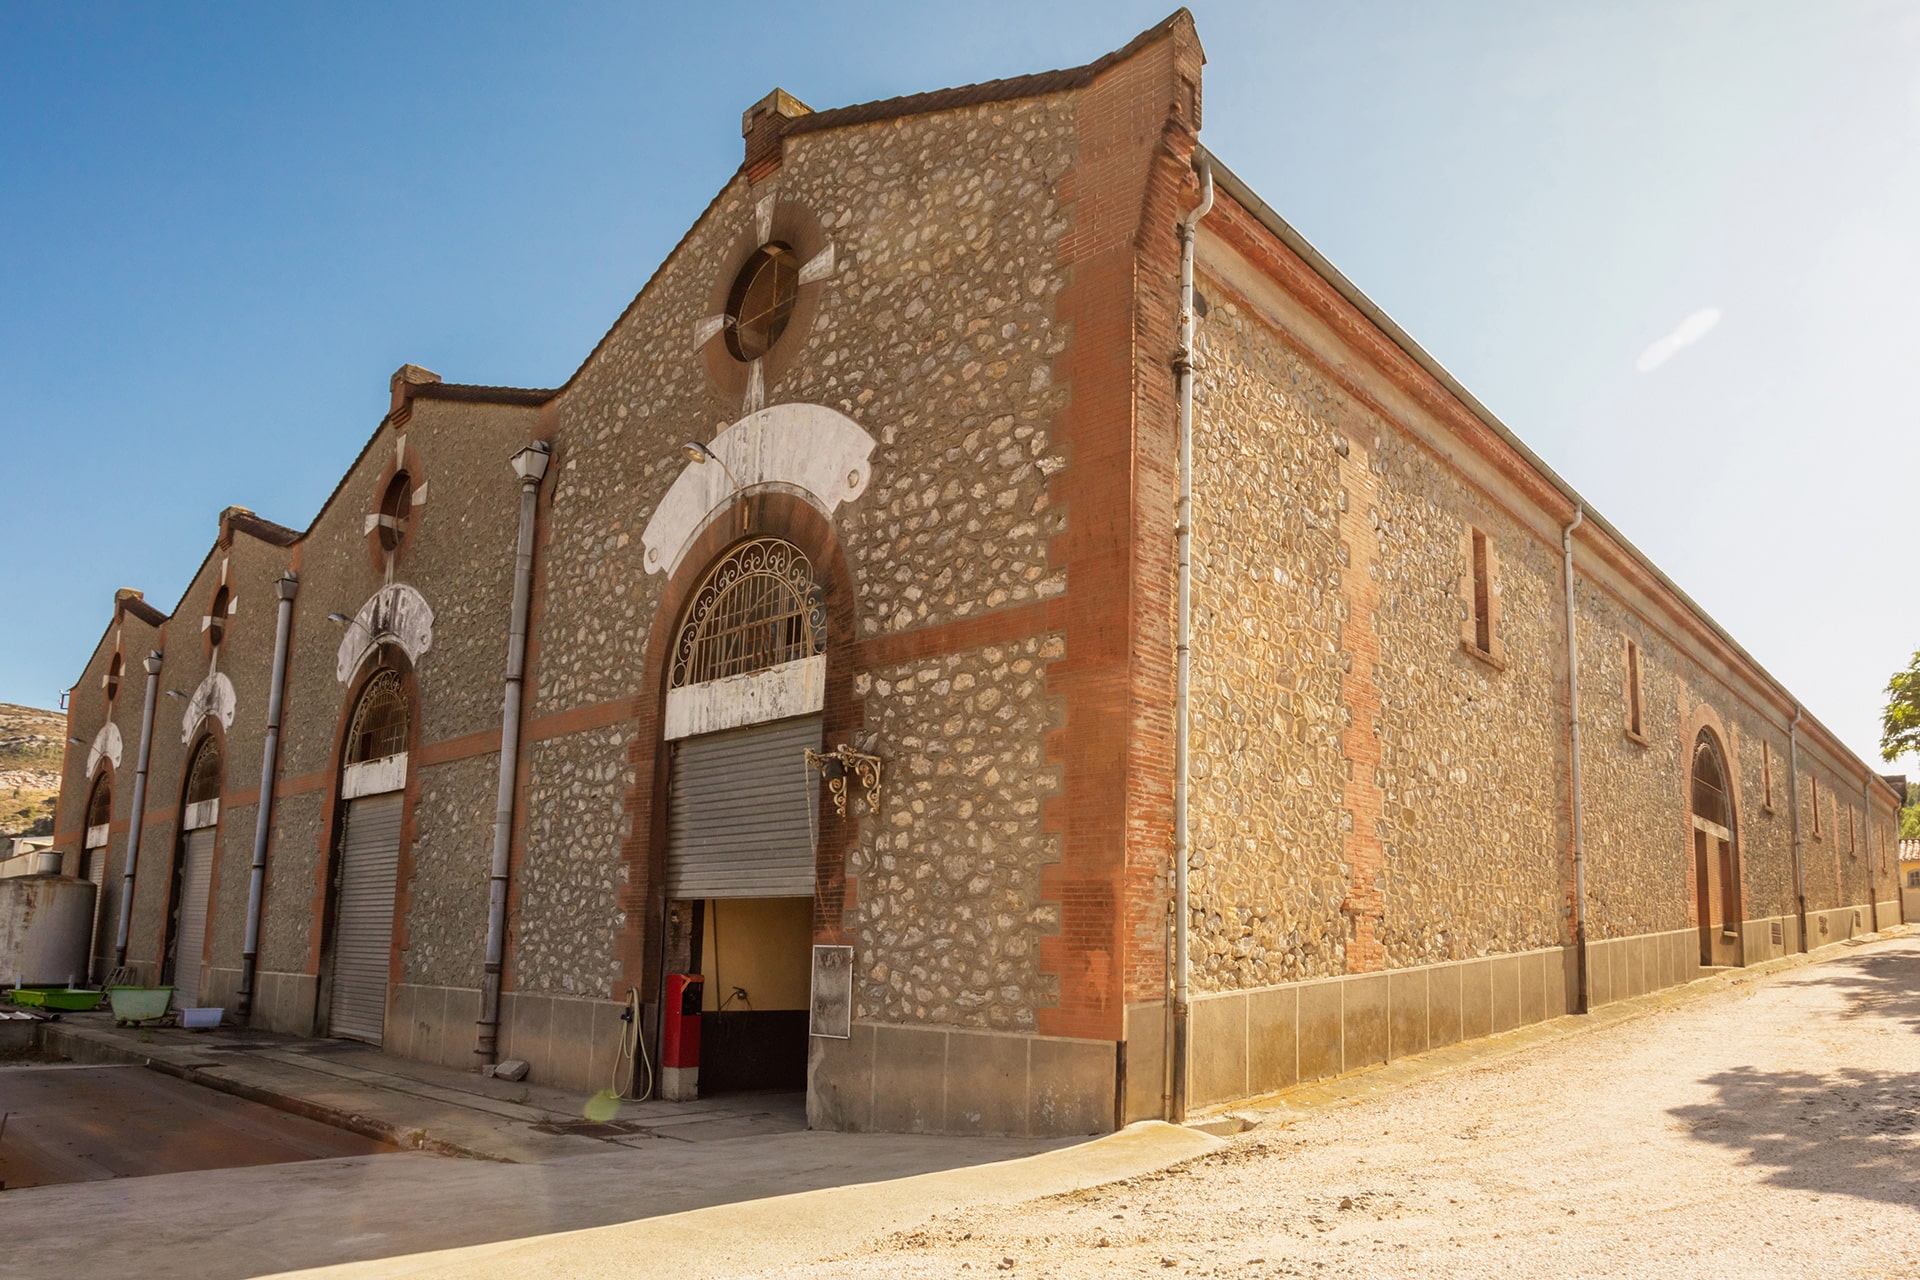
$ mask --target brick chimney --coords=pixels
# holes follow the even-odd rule
[[[781,162],[781,141],[791,121],[811,113],[812,109],[782,89],[776,88],[742,114],[742,130],[745,141],[744,165],[750,182],[758,182],[775,171]]]
[[[404,363],[390,378],[390,413],[399,413],[405,405],[413,387],[442,382],[440,375],[422,367]]]

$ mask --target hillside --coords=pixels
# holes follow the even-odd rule
[[[0,839],[24,834],[44,834],[52,831],[66,736],[66,720],[64,714],[0,702]]]

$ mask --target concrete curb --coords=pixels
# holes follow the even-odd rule
[[[282,1280],[364,1280],[371,1277],[403,1277],[413,1280],[543,1280],[606,1276],[699,1280],[830,1258],[923,1222],[935,1214],[965,1207],[1017,1203],[1094,1187],[1162,1170],[1226,1148],[1222,1139],[1184,1127],[1147,1120],[1086,1143],[1015,1160],[724,1205],[592,1229],[283,1273]]]
[[[504,1157],[444,1140],[418,1128],[403,1126],[250,1083],[210,1069],[137,1053],[87,1034],[83,1029],[53,1022],[38,1024],[39,1046],[80,1063],[141,1066],[168,1076],[387,1143],[400,1148],[462,1158],[501,1161]]]

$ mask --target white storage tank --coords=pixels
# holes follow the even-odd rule
[[[90,937],[96,889],[90,880],[54,875],[32,875],[0,879],[0,985],[78,985],[85,982],[88,970],[87,950]]]

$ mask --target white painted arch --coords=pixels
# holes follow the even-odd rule
[[[717,513],[728,507],[739,493],[771,488],[803,496],[830,517],[838,504],[861,496],[871,479],[870,455],[878,443],[857,422],[835,410],[818,404],[795,403],[772,406],[747,415],[721,432],[707,447],[725,466],[688,462],[666,493],[642,534],[647,572],[675,573],[693,541]]]

